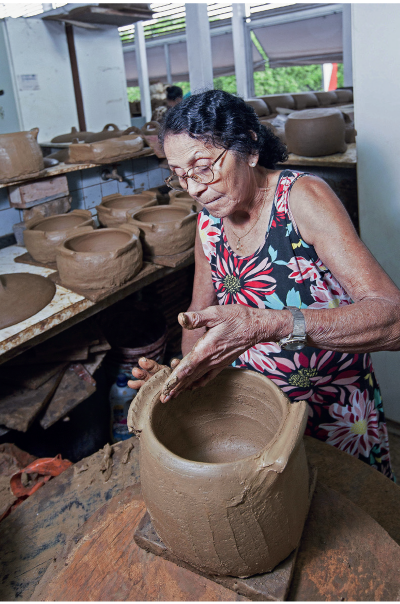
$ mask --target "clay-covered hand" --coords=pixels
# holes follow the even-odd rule
[[[142,387],[144,383],[148,381],[153,375],[165,367],[165,366],[160,364],[153,360],[142,357],[138,360],[139,367],[132,368],[132,374],[135,380],[128,380],[128,386],[133,389],[138,390]],[[174,369],[176,368],[180,361],[179,359],[171,359],[171,368]]]
[[[251,309],[243,305],[228,305],[224,306],[212,306],[197,312],[180,313],[178,320],[184,329],[194,329],[205,327],[207,331],[195,344],[189,354],[185,356],[169,377],[162,389],[161,402],[166,402],[184,390],[193,389],[203,386],[216,376],[222,369],[228,366],[250,347],[261,341],[260,324],[257,309]]]

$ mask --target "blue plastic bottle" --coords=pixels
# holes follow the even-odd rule
[[[130,438],[133,435],[129,433],[127,425],[127,417],[130,404],[137,392],[127,386],[128,377],[122,373],[118,375],[116,382],[112,386],[110,390],[109,399],[111,415],[111,438],[114,443]]]

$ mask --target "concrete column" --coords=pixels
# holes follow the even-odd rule
[[[186,31],[189,72],[191,92],[194,93],[206,89],[213,89],[213,75],[211,45],[211,41],[209,23],[206,3],[185,3],[186,15]]]
[[[361,238],[387,273],[399,288],[400,284],[400,172],[398,166],[400,154],[400,122],[398,118],[400,91],[400,81],[389,57],[398,57],[398,34],[400,26],[400,4],[363,4],[353,3],[352,8],[352,32],[354,75],[355,126],[357,131],[357,168],[359,211]],[[382,391],[385,412],[388,417],[400,423],[400,352],[379,352],[372,355],[373,361]]]
[[[237,91],[237,95],[246,99],[254,95],[252,93],[251,81],[253,77],[251,55],[249,60],[249,45],[251,47],[248,42],[248,38],[250,34],[246,27],[245,20],[246,15],[245,4],[241,3],[232,3],[232,29],[233,43]]]
[[[151,120],[152,111],[151,109],[150,92],[148,70],[143,23],[144,22],[140,21],[135,24],[135,46],[140,93],[141,97],[141,114],[145,117],[146,122]]]
[[[344,3],[342,11],[342,28],[343,50],[343,62],[344,82],[344,86],[353,86],[352,49],[352,43],[351,20],[351,4]]]
[[[170,57],[169,46],[166,42],[164,45],[164,49],[166,68],[167,82],[170,86],[172,83],[172,79],[171,68]]]

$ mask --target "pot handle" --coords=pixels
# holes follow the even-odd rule
[[[124,223],[120,225],[119,224],[118,228],[126,231],[130,233],[128,234],[133,234],[137,236],[139,239],[140,235],[140,228],[135,225],[131,223]]]
[[[95,206],[95,208],[98,214],[99,212],[99,210],[104,213],[107,214],[111,214],[111,209],[106,206],[102,204]]]
[[[108,125],[107,123],[103,129],[103,133],[105,131],[109,131],[111,129],[115,131],[119,131],[119,127],[112,123],[109,123]]]
[[[132,133],[135,133],[140,135],[140,129],[135,126],[132,126],[123,131],[122,135],[128,135]]]
[[[272,444],[260,457],[257,462],[259,469],[264,469],[269,467],[279,473],[283,471],[286,466],[291,453],[294,449],[298,440],[302,438],[305,430],[308,416],[307,402],[303,400],[289,403],[289,410],[284,424],[279,434],[279,438],[275,439]]]
[[[143,225],[147,227],[153,231],[155,230],[155,226],[153,223],[149,223],[140,221],[140,227],[139,226],[139,221],[136,221],[132,216],[132,215],[136,210],[129,210],[126,212],[126,216],[128,220],[128,222],[123,224],[125,226],[128,224],[135,226],[140,229]]]
[[[186,215],[182,221],[175,223],[175,228],[178,229],[182,228],[183,227],[188,224],[189,224],[197,219],[197,214],[195,213],[191,210],[190,214]]]
[[[138,437],[145,427],[150,418],[153,406],[159,401],[161,390],[164,383],[172,372],[170,368],[166,366],[152,376],[140,389],[137,395],[133,399],[128,412],[127,423],[129,431],[135,433]]]
[[[35,140],[37,140],[38,135],[39,131],[39,128],[35,127],[36,128],[33,128],[29,131],[31,135],[32,135]]]

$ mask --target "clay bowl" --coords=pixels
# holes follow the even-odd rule
[[[309,483],[308,468],[303,441],[303,435],[307,419],[307,405],[305,401],[292,403],[272,381],[257,372],[227,368],[207,385],[194,391],[185,392],[166,404],[160,402],[159,397],[163,384],[172,370],[165,368],[150,379],[140,390],[131,405],[128,416],[128,428],[140,435],[140,469],[142,493],[155,529],[165,545],[175,556],[206,573],[244,577],[270,571],[293,551],[299,543],[309,504]]]
[[[44,162],[42,152],[37,140],[39,129],[34,128],[29,131],[0,134],[0,183],[7,183],[29,177],[33,178],[44,173]]]
[[[126,211],[157,205],[157,199],[155,194],[149,195],[145,194],[123,195],[118,193],[103,197],[100,205],[96,207],[100,224],[106,227],[115,227],[127,222]]]
[[[34,260],[47,264],[56,262],[56,250],[59,244],[69,237],[78,232],[85,231],[83,232],[92,231],[94,227],[94,221],[90,211],[86,210],[75,210],[69,213],[52,216],[45,218],[35,218],[28,222],[24,234],[24,244],[30,254]]]
[[[328,155],[336,153],[343,153],[348,149],[345,141],[346,129],[344,118],[342,113],[339,109],[331,108],[317,108],[315,109],[308,109],[291,113],[288,117],[285,126],[286,143],[289,151],[298,155],[310,157],[314,157]]]
[[[73,236],[63,242],[57,249],[57,266],[62,284],[76,289],[106,289],[121,285],[133,277],[140,271],[142,264],[142,247],[140,241],[140,231],[132,225],[125,224],[118,228],[108,228]]]
[[[142,236],[142,240],[145,257],[152,258],[159,256],[171,256],[182,252],[192,247],[194,244],[196,229],[196,215],[192,210],[179,206],[160,206],[131,211],[127,211],[128,222],[140,228]]]
[[[169,192],[170,204],[175,205],[177,204],[188,208],[189,209],[193,209],[193,211],[198,212],[204,207],[189,195],[187,191],[184,190],[180,191],[175,191],[173,190]]]

